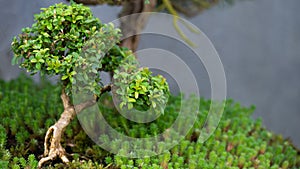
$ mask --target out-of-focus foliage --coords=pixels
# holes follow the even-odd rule
[[[109,53],[106,55],[105,56],[101,61],[102,66],[102,70],[106,71],[107,72],[111,72],[118,68],[120,64],[126,56],[126,53],[130,52],[127,48],[121,47],[116,45],[114,46],[113,46]]]
[[[200,99],[200,109],[198,119],[186,137],[172,149],[160,155],[142,159],[129,159],[124,157],[116,156],[105,151],[91,141],[81,128],[79,123],[76,119],[66,130],[66,134],[62,143],[70,154],[71,163],[67,165],[55,162],[46,168],[122,168],[126,168],[130,169],[135,168],[156,169],[187,168],[191,169],[206,168],[210,169],[217,168],[229,168],[233,169],[246,168],[262,169],[269,168],[275,169],[284,168],[300,168],[300,156],[298,151],[293,147],[289,141],[285,140],[280,136],[274,134],[262,127],[262,120],[253,120],[250,116],[254,108],[245,108],[236,103],[231,100],[227,101],[225,111],[218,127],[214,134],[203,144],[197,142],[197,137],[201,128],[205,121],[210,104],[209,100]],[[0,81],[0,168],[36,168],[38,156],[42,153],[42,147],[46,130],[58,117],[63,108],[59,98],[60,87],[54,86],[47,82],[43,82],[38,85],[34,84],[32,80],[22,75],[20,78],[9,82]],[[135,123],[123,117],[113,106],[111,95],[105,95],[99,99],[99,107],[103,115],[108,123],[119,132],[123,133],[131,137],[150,137],[161,133],[173,124],[178,116],[182,100],[178,97],[170,96],[168,103],[165,109],[165,114],[160,116],[158,119],[150,123]],[[164,142],[159,143],[160,148],[164,147]],[[153,143],[149,142],[146,146],[152,146]],[[112,146],[119,143],[111,142]],[[180,125],[185,125],[183,120]]]

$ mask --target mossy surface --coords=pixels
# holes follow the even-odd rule
[[[131,159],[114,155],[104,150],[94,143],[83,131],[77,119],[72,122],[66,130],[63,139],[63,145],[66,149],[72,162],[68,165],[62,164],[59,160],[48,163],[45,168],[117,168],[125,169],[138,168],[146,169],[153,168],[187,168],[191,169],[212,168],[252,168],[256,169],[277,168],[300,168],[300,153],[293,147],[289,141],[285,140],[279,135],[274,134],[262,127],[261,120],[253,120],[250,116],[254,109],[253,107],[249,108],[243,107],[231,100],[227,100],[225,111],[218,127],[214,134],[203,144],[197,142],[197,137],[206,117],[210,104],[210,100],[200,99],[200,111],[198,119],[194,126],[184,140],[169,151],[165,152],[160,155],[142,159]],[[28,78],[23,75],[17,79],[9,82],[0,81],[0,168],[37,168],[37,161],[43,153],[43,144],[45,133],[50,126],[55,123],[63,109],[60,99],[60,88],[45,81],[38,85]],[[140,124],[131,122],[123,118],[112,105],[112,101],[111,96],[107,95],[99,100],[99,106],[105,118],[113,128],[123,133],[132,137],[149,137],[161,133],[171,125],[177,117],[181,102],[180,97],[171,97],[163,115],[153,122],[145,124]],[[163,142],[159,145],[164,146]]]

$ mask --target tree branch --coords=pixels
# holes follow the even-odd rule
[[[76,113],[80,113],[80,112],[88,107],[93,106],[97,101],[97,99],[95,98],[92,99],[76,105],[75,104],[74,108],[76,112]]]
[[[79,113],[86,108],[92,106],[96,103],[99,98],[100,97],[94,96],[94,98],[86,101],[82,103],[75,105],[74,104],[74,108],[77,114],[78,113]],[[100,92],[102,93],[100,95],[104,94],[106,92],[110,91],[112,87],[112,84],[108,84],[110,85],[107,85],[103,87],[102,88]]]
[[[67,108],[72,107],[72,104],[71,104],[69,96],[65,93],[65,85],[63,85],[61,96],[61,97],[63,104],[64,109],[69,109]]]
[[[111,91],[112,86],[114,85],[112,84],[111,84],[104,86],[101,90],[101,95],[106,92]]]

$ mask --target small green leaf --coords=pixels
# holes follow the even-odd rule
[[[128,108],[129,110],[133,108],[133,104],[132,103],[128,103]]]
[[[18,59],[19,61],[18,57],[14,56],[11,62],[12,65],[14,65],[18,64]]]
[[[125,102],[121,102],[119,106],[120,106],[120,109],[122,109],[125,104]]]
[[[71,76],[72,74],[72,76],[76,74],[75,70],[74,72],[73,70],[70,74]]]
[[[50,37],[51,36],[47,33],[45,32],[41,33],[46,37]]]
[[[62,80],[64,80],[68,78],[68,76],[67,75],[63,75],[61,79]]]
[[[37,63],[35,67],[36,67],[37,70],[41,70],[41,64],[39,63]]]
[[[135,102],[137,101],[133,98],[128,98],[128,102]]]
[[[88,24],[96,20],[92,19],[87,19],[89,20],[84,20],[86,21],[84,22]]]
[[[52,30],[52,28],[53,28],[51,23],[50,23],[48,24],[47,25],[47,29]]]
[[[32,63],[36,63],[37,61],[38,60],[34,58],[29,61]]]
[[[155,101],[152,101],[152,105],[154,109],[156,106],[156,105]]]
[[[78,16],[77,15],[76,20],[81,20],[85,18],[82,16]]]
[[[135,92],[135,99],[137,99],[139,95],[139,93],[137,92]]]

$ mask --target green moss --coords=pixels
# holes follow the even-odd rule
[[[198,119],[194,126],[184,140],[170,150],[160,155],[141,159],[130,159],[123,157],[113,155],[93,143],[81,128],[77,120],[75,120],[67,127],[63,141],[63,145],[66,149],[72,162],[68,166],[68,168],[131,168],[143,168],[147,169],[152,168],[166,168],[170,169],[183,168],[195,169],[202,168],[253,168],[257,169],[262,168],[300,168],[300,157],[299,153],[290,142],[277,135],[270,132],[263,127],[261,120],[253,120],[250,116],[254,109],[253,107],[249,108],[244,107],[230,100],[227,101],[225,110],[219,126],[213,135],[203,144],[197,142],[197,137],[202,126],[203,126],[210,104],[210,100],[199,99],[200,111]],[[17,79],[9,82],[0,81],[0,168],[36,168],[38,158],[43,152],[43,142],[46,129],[56,121],[62,111],[62,107],[59,96],[60,88],[45,81],[38,85],[28,78],[23,75]],[[151,123],[142,124],[130,122],[119,114],[113,106],[111,97],[106,95],[98,101],[103,104],[99,104],[104,116],[113,128],[132,137],[150,137],[161,133],[171,125],[177,117],[181,102],[180,97],[171,96],[165,110],[165,114],[159,117],[158,119]],[[67,166],[58,160],[48,164],[47,168],[64,168]],[[163,149],[166,143],[160,142],[158,148]],[[148,143],[144,146],[152,147],[152,143]],[[106,139],[107,136],[103,135],[101,139]],[[118,144],[116,141],[110,144]]]

